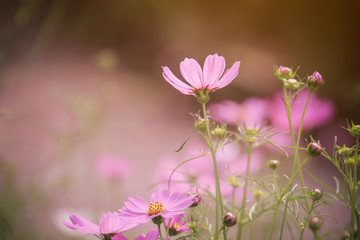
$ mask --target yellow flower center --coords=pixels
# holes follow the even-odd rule
[[[150,203],[148,208],[147,213],[149,215],[154,215],[165,211],[166,210],[164,205],[160,202],[156,201],[154,203]]]
[[[181,227],[178,223],[174,223],[173,228],[176,230]]]

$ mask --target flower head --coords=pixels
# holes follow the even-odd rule
[[[100,226],[93,223],[75,214],[70,217],[70,223],[63,221],[63,224],[69,228],[74,229],[72,230],[77,230],[85,234],[90,234],[103,235],[114,234],[126,231],[133,228],[139,225],[134,223],[129,223],[129,220],[121,218],[119,213],[115,213],[109,212],[101,217]]]
[[[178,193],[169,194],[168,190],[159,190],[152,194],[151,198],[150,203],[148,203],[137,195],[135,198],[129,198],[129,201],[124,203],[126,206],[119,210],[122,217],[138,224],[142,224],[154,219],[160,216],[165,219],[169,219],[183,214],[185,209],[189,207],[193,204],[193,197],[186,194]]]
[[[197,61],[191,58],[185,58],[180,64],[180,70],[183,77],[186,80],[187,84],[182,81],[175,76],[167,66],[163,67],[163,76],[165,80],[182,93],[188,95],[193,95],[199,97],[206,95],[210,92],[224,87],[228,85],[238,74],[240,65],[240,61],[236,61],[231,68],[227,69],[224,74],[225,66],[225,60],[223,56],[219,56],[216,54],[207,56],[202,70],[201,67]]]

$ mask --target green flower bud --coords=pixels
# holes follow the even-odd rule
[[[313,189],[315,188],[313,188],[310,194],[311,199],[315,202],[316,201],[317,201],[321,199],[323,194],[323,190],[321,190],[317,188]]]
[[[221,124],[221,127],[218,123],[215,128],[211,130],[211,133],[215,136],[219,138],[223,137],[225,135],[226,131],[226,124]]]
[[[289,79],[286,81],[284,81],[284,86],[287,88],[294,90],[299,88],[300,87],[300,83],[295,79]]]
[[[279,167],[280,162],[277,160],[270,160],[267,164],[269,167],[270,168],[274,170]]]
[[[312,217],[309,221],[309,227],[312,231],[316,232],[317,231],[321,228],[321,219],[318,217]]]

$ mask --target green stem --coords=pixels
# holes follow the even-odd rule
[[[161,226],[160,228],[161,224],[157,224],[159,233],[160,239],[163,240],[162,232],[161,231]]]
[[[354,156],[355,160],[353,174],[353,178],[351,184],[351,208],[350,227],[350,239],[353,240],[355,231],[354,230],[355,221],[356,201],[358,186],[357,172],[358,152],[359,142],[359,138],[356,138],[356,147]]]
[[[294,180],[296,176],[297,175],[308,160],[310,158],[306,157],[305,159],[296,170],[294,174],[293,173],[289,181],[285,187],[284,186],[284,190],[277,202],[277,204],[276,204],[273,216],[270,230],[269,239],[270,240],[272,239],[273,232],[274,230],[275,222],[278,210],[282,199],[288,191],[288,189]]]
[[[240,217],[238,226],[237,239],[238,240],[242,239],[241,238],[243,227],[244,223],[243,225],[245,214],[246,202],[248,183],[249,174],[250,168],[250,164],[252,148],[252,144],[250,143],[249,142],[249,146],[247,149],[247,163],[245,179],[243,196],[241,209],[240,210]]]
[[[282,220],[281,226],[280,235],[279,239],[282,240],[283,232],[285,223],[287,210],[288,206],[288,199],[286,199],[285,207]]]
[[[276,198],[277,201],[278,199],[278,195],[277,191],[276,178],[275,169],[273,169],[273,178],[274,190]]]
[[[213,142],[210,130],[209,121],[207,114],[206,107],[206,103],[202,103],[202,107],[204,118],[206,125],[206,141],[211,153],[213,160],[214,170],[215,174],[216,194],[216,207],[215,211],[216,219],[215,231],[216,235],[215,236],[215,240],[219,240],[219,236],[217,233],[219,232],[221,219],[219,218],[224,215],[223,213],[224,209],[221,191],[220,184],[219,174],[216,157],[216,152],[213,145]],[[226,236],[224,236],[224,239],[226,239]]]
[[[292,123],[291,110],[291,91],[289,97],[285,88],[284,89],[284,96],[287,114],[288,119],[289,123],[289,128],[292,140],[293,145],[295,149],[294,150],[294,158],[292,172],[293,174],[295,170],[295,167],[300,165],[299,154],[298,148],[299,148],[302,129],[304,119],[306,111],[310,98],[312,91],[309,92],[303,111],[298,131],[296,143],[295,140],[295,136],[294,129]],[[303,190],[304,196],[306,193],[305,183],[302,172],[300,169],[299,175],[300,183]],[[308,210],[310,208],[309,203],[307,198],[305,198],[305,203]]]
[[[304,227],[301,229],[300,240],[304,239],[303,238],[304,233],[309,221],[311,217],[311,214],[314,208],[315,202],[314,200],[313,202],[310,209],[307,217],[305,221]]]

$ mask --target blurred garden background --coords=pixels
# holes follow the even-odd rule
[[[158,172],[173,158],[185,159],[175,152],[193,131],[193,119],[188,112],[196,112],[200,107],[193,96],[184,96],[163,80],[161,66],[167,66],[180,78],[179,64],[185,57],[194,58],[202,65],[207,55],[217,53],[225,57],[228,69],[235,61],[241,60],[240,74],[229,86],[211,96],[212,103],[221,103],[227,99],[241,104],[250,97],[271,101],[283,86],[273,75],[273,65],[300,66],[299,73],[304,77],[318,70],[326,82],[316,94],[333,107],[330,113],[319,123],[310,126],[312,136],[317,139],[328,149],[332,148],[334,136],[338,136],[338,144],[353,144],[352,140],[341,126],[346,127],[346,118],[360,124],[360,75],[359,71],[360,41],[360,1],[276,1],[253,0],[231,1],[161,0],[108,0],[104,1],[86,0],[1,0],[0,5],[0,239],[22,240],[59,239],[92,239],[65,228],[61,222],[74,212],[97,223],[101,214],[121,208],[126,197],[138,195],[146,198],[160,178]],[[318,176],[335,185],[331,177],[337,173],[325,159],[319,158],[308,165],[309,169],[322,169]],[[348,224],[348,217],[340,220],[340,228]],[[320,107],[312,111],[321,113],[324,109]],[[269,159],[263,156],[262,166]],[[255,104],[249,111],[257,111]],[[278,109],[265,109],[270,112]]]

